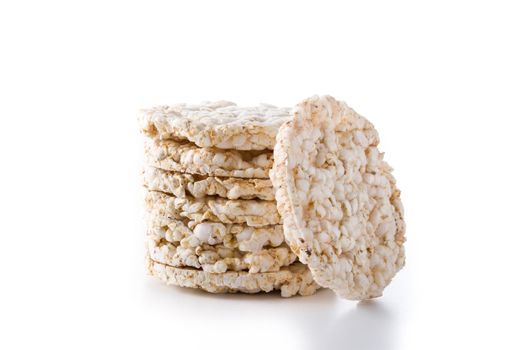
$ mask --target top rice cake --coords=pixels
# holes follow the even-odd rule
[[[140,119],[142,131],[148,136],[159,139],[188,140],[201,147],[215,147],[225,149],[248,150],[273,150],[275,143],[275,139],[280,126],[292,117],[289,108],[279,108],[271,105],[263,104],[256,107],[240,107],[231,102],[223,101],[216,102],[205,102],[197,105],[181,104],[169,106],[160,106],[149,109],[143,111]]]

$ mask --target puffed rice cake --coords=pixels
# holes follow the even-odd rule
[[[151,236],[147,241],[147,247],[149,256],[156,261],[165,264],[176,267],[192,267],[199,268],[207,272],[219,273],[223,273],[227,271],[248,271],[251,273],[279,271],[281,267],[290,265],[295,262],[297,258],[286,244],[280,246],[263,249],[258,252],[242,252],[235,248],[228,248],[222,245],[213,245],[202,244],[195,247],[188,245],[173,243]]]
[[[405,258],[403,243],[405,229],[402,204],[390,168],[377,148],[379,137],[372,124],[349,108],[346,104],[328,96],[319,97],[315,96],[298,105],[291,120],[285,123],[279,131],[274,152],[275,162],[270,175],[277,190],[276,195],[279,211],[284,221],[284,232],[287,242],[303,263],[308,265],[315,279],[321,286],[330,288],[344,298],[359,300],[381,296],[384,289],[399,270],[404,266]]]
[[[242,224],[228,224],[213,222],[202,222],[198,223],[188,219],[180,220],[164,216],[152,215],[147,215],[146,223],[147,227],[147,234],[172,243],[179,243],[186,247],[195,247],[205,245],[217,245],[219,244],[232,249],[238,249],[242,252],[258,252],[267,247],[276,247],[282,245],[284,241],[284,237],[282,225],[274,225],[259,227],[253,227]]]
[[[202,198],[208,196],[216,196],[229,199],[258,199],[270,201],[275,200],[274,189],[270,179],[259,179],[205,176],[196,175],[164,170],[149,166],[144,168],[143,177],[144,185],[150,190],[168,193],[180,198],[184,198],[188,195],[197,198]]]
[[[140,119],[142,131],[150,137],[160,139],[189,140],[201,148],[215,147],[224,149],[247,150],[256,150],[273,149],[277,132],[283,122],[290,118],[290,109],[263,104],[257,107],[238,107],[234,103],[226,101],[208,102],[196,105],[181,104],[170,106],[160,106],[143,111]]]
[[[198,222],[209,221],[235,224],[236,223],[245,223],[249,226],[258,227],[279,224],[282,222],[277,210],[275,201],[247,200],[229,200],[218,197],[195,198],[191,197],[179,198],[162,192],[152,191],[147,191],[145,201],[147,210],[158,215],[181,217],[181,216]]]
[[[151,166],[166,170],[192,174],[224,177],[247,178],[260,178],[265,179],[269,178],[269,171],[273,164],[273,153],[270,151],[243,151],[232,149],[206,148],[201,148],[192,143],[185,141],[149,139],[145,143],[145,149],[146,163]]]
[[[298,263],[282,268],[278,271],[274,272],[256,273],[249,273],[245,271],[230,271],[223,273],[211,273],[192,268],[179,268],[156,262],[148,257],[147,262],[147,267],[150,274],[159,278],[167,284],[183,287],[194,288],[199,288],[211,293],[235,293],[239,292],[248,293],[270,292],[279,289],[282,297],[290,297],[298,294],[304,296],[312,295],[319,287],[313,279],[309,270],[305,265]]]

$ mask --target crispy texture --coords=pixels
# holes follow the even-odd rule
[[[185,173],[212,176],[246,178],[259,178],[264,179],[269,177],[269,171],[273,164],[273,153],[269,151],[249,151],[227,150],[215,148],[201,148],[192,143],[182,141],[149,139],[145,141],[145,149],[146,163],[151,166],[161,169]]]
[[[314,294],[319,287],[314,281],[310,272],[307,267],[299,263],[282,268],[276,272],[257,273],[253,274],[244,271],[236,272],[233,271],[217,274],[191,268],[178,268],[159,263],[153,260],[148,258],[147,263],[147,268],[150,274],[157,277],[167,284],[183,287],[194,288],[199,288],[211,293],[238,293],[236,292],[248,293],[269,292],[273,290],[280,290],[282,297],[290,297],[298,294],[304,296],[308,296]]]
[[[204,244],[211,245],[221,245],[227,248],[240,250],[242,252],[259,252],[266,247],[277,247],[283,244],[284,240],[282,225],[276,225],[260,227],[251,227],[244,224],[227,224],[212,222],[207,222],[197,223],[188,219],[184,220],[173,219],[165,216],[147,215],[147,230],[148,234],[173,243],[177,243],[186,248],[195,248]]]
[[[197,105],[180,104],[171,106],[161,106],[143,110],[140,120],[142,132],[153,138],[163,139],[188,140],[201,147],[215,147],[224,149],[255,150],[273,149],[277,132],[281,124],[290,118],[290,112],[288,108],[279,108],[269,105],[262,104],[257,107],[238,107],[234,103],[224,101],[208,102]]]
[[[148,253],[151,258],[158,262],[177,267],[192,267],[199,268],[207,272],[220,273],[228,271],[242,271],[246,270],[252,273],[277,271],[283,266],[287,266],[291,264],[296,260],[296,256],[290,251],[289,247],[284,244],[279,247],[264,249],[256,253],[248,252],[242,252],[237,249],[228,248],[222,245],[210,245],[204,244],[193,247],[188,245],[183,246],[181,244],[168,242],[155,236],[149,236],[147,240]]]
[[[254,179],[232,178],[202,176],[162,170],[152,167],[145,167],[143,174],[144,185],[150,190],[159,191],[175,195],[177,197],[184,198],[188,195],[198,198],[202,198],[208,196],[217,196],[229,199],[250,199],[275,200],[273,185],[269,179]]]
[[[275,162],[271,175],[272,181],[277,189],[276,197],[279,211],[284,221],[283,227],[286,239],[301,261],[309,266],[316,281],[322,286],[331,288],[344,298],[359,300],[380,296],[395,274],[404,266],[405,258],[403,245],[405,229],[402,206],[391,170],[377,149],[379,138],[372,124],[344,104],[330,97],[320,97],[314,96],[298,105],[293,118],[280,129],[274,154]]]
[[[161,192],[151,191],[147,191],[145,201],[147,211],[153,215],[159,215],[177,218],[184,217],[199,222],[209,221],[230,224],[240,224],[244,223],[249,226],[256,227],[279,224],[281,223],[281,219],[277,211],[276,203],[272,201],[248,200],[229,200],[222,198],[215,197],[195,198],[191,197],[179,198]]]

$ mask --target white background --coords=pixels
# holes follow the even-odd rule
[[[0,211],[0,348],[92,349],[96,348],[255,349],[523,349],[525,345],[524,221],[525,13],[521,1],[398,1],[394,2],[272,1],[115,2],[107,1],[2,1],[0,7]],[[264,102],[289,107],[312,94],[330,94],[343,100],[374,123],[382,137],[381,149],[394,168],[405,206],[407,225],[407,264],[379,300],[363,304],[339,299],[327,289],[312,297],[283,299],[275,295],[215,295],[165,286],[145,274],[143,244],[140,167],[142,147],[136,119],[138,108],[159,104],[227,99],[246,106]]]

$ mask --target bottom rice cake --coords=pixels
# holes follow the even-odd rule
[[[202,289],[211,293],[234,293],[239,292],[248,293],[269,292],[275,290],[280,290],[282,297],[290,297],[298,294],[304,296],[313,295],[319,287],[313,279],[309,270],[305,265],[298,263],[282,268],[278,271],[274,272],[259,273],[251,274],[245,271],[231,271],[223,273],[211,273],[192,268],[179,268],[160,263],[148,258],[147,261],[147,267],[150,274],[159,278],[168,285],[173,285],[181,287],[196,288]]]
[[[255,253],[249,252],[242,252],[237,249],[233,249],[218,245],[212,246],[205,244],[195,247],[186,247],[179,244],[171,243],[155,237],[149,236],[147,242],[148,253],[151,258],[158,262],[177,267],[189,267],[200,268],[206,272],[221,273],[228,271],[239,271],[246,270],[250,273],[269,272],[273,272],[278,271],[281,267],[290,265],[295,262],[297,258],[287,245],[284,244],[278,247],[267,248]]]

